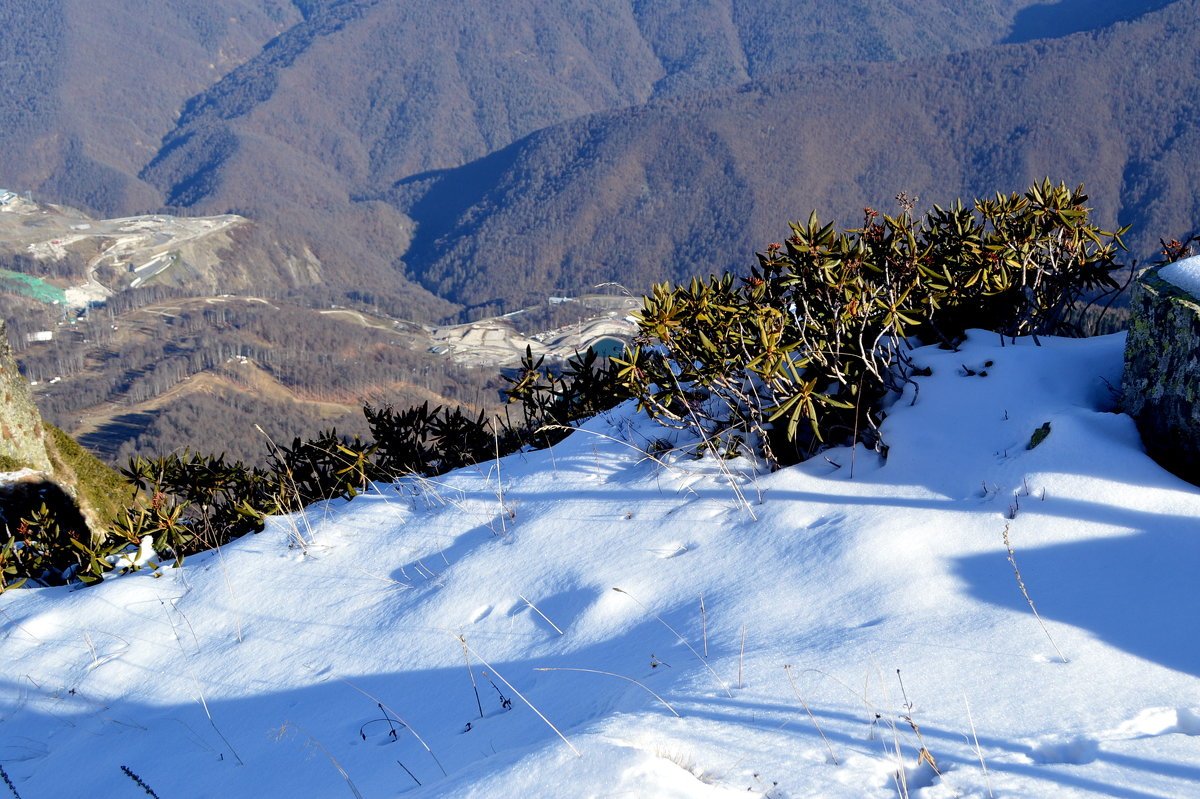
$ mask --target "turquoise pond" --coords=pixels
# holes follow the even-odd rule
[[[619,356],[623,353],[626,343],[618,339],[609,337],[604,337],[596,341],[589,345],[589,349],[595,351],[598,356],[607,358]]]

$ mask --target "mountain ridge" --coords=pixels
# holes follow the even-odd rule
[[[249,216],[322,261],[329,281],[347,286],[364,277],[417,309],[439,304],[404,277],[421,276],[425,288],[446,282],[431,277],[442,265],[421,263],[432,249],[426,239],[409,255],[414,223],[390,197],[395,184],[435,170],[459,168],[555,126],[618,109],[702,96],[715,103],[729,87],[815,62],[838,62],[843,66],[811,69],[854,76],[859,61],[887,61],[990,47],[1008,37],[1022,14],[1034,20],[1032,32],[1055,33],[1056,19],[1040,22],[1034,0],[1007,5],[982,4],[968,13],[946,0],[915,10],[902,2],[830,4],[821,0],[709,0],[700,4],[622,2],[614,5],[582,0],[550,6],[528,2],[504,10],[472,2],[448,10],[434,3],[382,4],[369,0],[225,0],[202,12],[176,0],[155,11],[136,0],[102,14],[76,0],[62,0],[19,30],[49,42],[42,62],[62,74],[40,79],[48,109],[34,120],[57,138],[6,136],[24,156],[0,166],[0,182],[113,216],[148,210]],[[680,237],[653,244],[659,259],[713,225],[728,226],[717,209],[697,214]],[[1107,6],[1092,14],[1091,23],[1104,24],[1163,5],[1159,0]],[[576,221],[563,218],[559,249],[611,247],[570,233]],[[712,167],[706,174],[717,184],[704,190],[710,200],[721,196],[728,169]],[[93,28],[126,46],[121,60],[86,31]],[[93,77],[64,89],[92,51]],[[832,194],[813,191],[813,207],[841,207]],[[512,295],[470,298],[469,302],[515,301]],[[105,76],[117,89],[106,94],[93,88]],[[145,88],[130,89],[131,71],[138,70]],[[745,185],[761,177],[752,171],[737,177]],[[0,5],[11,17],[19,6],[10,0]],[[121,30],[112,27],[121,17],[135,21]],[[65,51],[60,26],[74,37]],[[639,257],[628,243],[621,260]]]
[[[599,114],[541,131],[503,150],[507,169],[447,171],[434,178],[424,198],[395,200],[417,223],[413,246],[406,255],[410,274],[431,290],[471,306],[499,297],[521,304],[521,270],[529,270],[562,291],[578,290],[583,283],[625,279],[636,286],[725,270],[752,261],[751,253],[786,230],[785,216],[805,217],[810,209],[852,227],[866,204],[890,213],[898,190],[918,195],[923,205],[1022,189],[1045,176],[1087,185],[1098,220],[1110,227],[1133,223],[1130,258],[1147,258],[1161,238],[1184,237],[1195,228],[1196,202],[1182,195],[1198,175],[1184,160],[1193,151],[1200,95],[1187,64],[1196,62],[1186,28],[1161,11],[1153,22],[1121,23],[1101,32],[891,65],[823,66],[770,77],[716,93]],[[655,246],[656,235],[673,225],[686,228],[671,244],[694,242],[689,223],[707,235],[707,253]],[[590,245],[575,252],[557,245],[556,230],[590,225],[578,238]],[[438,194],[457,198],[457,207],[447,209],[425,200]],[[1105,55],[1114,47],[1131,54],[1124,63],[1111,63]],[[1158,121],[1176,115],[1173,135],[1163,136]],[[715,219],[698,223],[699,209],[712,209]],[[887,107],[887,114],[862,114],[868,107]],[[618,246],[622,239],[637,242],[637,249]],[[632,256],[649,263],[630,267]],[[729,192],[708,198],[720,186]],[[659,203],[638,202],[648,194]],[[647,151],[646,142],[665,143]]]

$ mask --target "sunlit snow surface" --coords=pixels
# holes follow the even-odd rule
[[[1157,274],[1161,278],[1181,288],[1193,297],[1200,297],[1200,256],[1193,256],[1167,265],[1161,268]]]
[[[22,797],[140,796],[124,765],[162,797],[859,797],[1189,797],[1200,795],[1200,592],[1200,491],[1164,472],[1144,455],[1131,419],[1110,412],[1121,369],[1122,337],[1009,344],[979,332],[958,352],[922,349],[915,356],[934,371],[890,407],[883,429],[889,457],[844,448],[781,472],[753,474],[748,460],[696,460],[679,451],[661,465],[638,452],[657,438],[688,443],[625,407],[592,420],[552,451],[530,453],[316,507],[174,569],[142,570],[85,590],[15,590],[1,595],[0,762]],[[1023,582],[1045,624],[1044,632],[1019,588],[1003,537],[1006,526]],[[1031,434],[1048,421],[1050,436],[1030,450]]]

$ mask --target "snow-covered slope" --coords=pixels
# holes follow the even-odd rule
[[[124,766],[165,797],[363,796],[548,797],[1009,797],[1186,797],[1200,794],[1200,605],[1194,583],[1200,560],[1200,491],[1162,471],[1143,454],[1131,419],[1110,412],[1121,367],[1122,337],[1002,345],[994,335],[978,332],[959,353],[927,348],[916,354],[933,372],[893,405],[884,426],[889,458],[844,449],[779,472],[754,474],[748,460],[695,460],[678,451],[656,463],[641,451],[675,434],[623,408],[595,419],[558,446],[428,480],[414,480],[272,521],[266,531],[173,568],[132,573],[90,589],[11,591],[0,596],[0,763],[22,797],[140,795]],[[1021,592],[1005,538],[1015,561],[1044,628]],[[1031,436],[1048,421],[1050,434],[1031,450]]]

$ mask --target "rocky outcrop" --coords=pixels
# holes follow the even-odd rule
[[[80,538],[98,540],[120,501],[117,476],[64,433],[43,421],[24,378],[19,371],[8,342],[5,324],[0,320],[0,396],[4,397],[0,410],[0,472],[5,476],[0,481],[0,542],[7,538],[23,518],[27,518],[43,504],[52,510],[59,524],[76,532]]]
[[[0,470],[9,471],[19,468],[28,468],[48,473],[52,467],[45,440],[45,429],[40,415],[32,399],[27,382],[18,369],[8,341],[5,325],[0,321],[0,397],[4,398],[0,410]]]
[[[1121,408],[1135,418],[1148,452],[1157,462],[1190,482],[1200,484],[1200,375],[1200,299],[1158,275],[1163,266],[1146,270],[1135,282],[1131,299],[1132,317],[1126,345]]]

